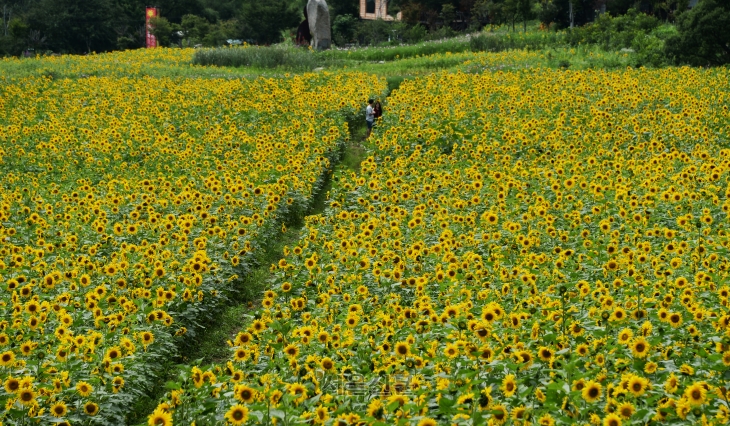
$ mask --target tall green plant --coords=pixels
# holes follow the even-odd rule
[[[666,53],[675,63],[697,65],[721,65],[730,64],[730,4],[727,0],[701,0],[699,4],[690,11],[683,14],[678,18],[677,26],[678,34],[670,39],[666,45]]]

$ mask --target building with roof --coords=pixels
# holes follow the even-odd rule
[[[370,20],[374,20],[381,19],[387,21],[400,21],[402,13],[398,12],[395,17],[388,14],[387,11],[388,0],[360,0],[360,11],[359,15],[361,19]]]

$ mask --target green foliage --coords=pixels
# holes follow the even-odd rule
[[[677,32],[672,25],[660,25],[660,21],[655,17],[640,13],[631,8],[626,15],[614,17],[607,13],[600,16],[594,23],[574,29],[566,34],[567,42],[574,46],[582,44],[595,44],[608,51],[625,50],[636,52],[636,65],[661,66],[667,64],[667,57],[665,53],[666,42]]]
[[[680,16],[677,23],[677,34],[671,37],[666,45],[666,53],[675,63],[697,65],[722,65],[730,63],[730,15],[730,4],[723,0],[702,0],[696,7]]]
[[[115,17],[115,5],[109,0],[40,0],[34,4],[36,8],[30,8],[23,18],[30,29],[29,33],[34,40],[30,44],[36,44],[35,48],[49,49],[58,52],[78,53],[109,50],[115,47],[117,36],[114,31]]]
[[[219,46],[225,44],[227,40],[237,38],[242,32],[240,23],[236,18],[224,21],[220,21],[215,25],[211,26],[210,30],[203,38],[203,45],[208,47]]]
[[[352,43],[355,39],[355,32],[358,26],[359,22],[355,16],[348,14],[343,14],[335,17],[332,24],[332,38],[336,45],[343,46],[348,43]]]
[[[180,27],[183,33],[183,37],[191,42],[191,44],[195,44],[200,43],[210,30],[210,24],[207,19],[191,14],[189,14],[182,17]]]
[[[151,25],[150,33],[154,35],[157,39],[158,45],[168,47],[172,44],[178,41],[176,33],[180,30],[180,26],[170,22],[166,17],[157,17],[150,19],[150,27]]]
[[[287,0],[268,0],[264,2],[260,1],[250,0],[245,2],[241,10],[241,20],[244,24],[244,35],[259,44],[269,44],[281,41],[281,31],[287,29],[295,27],[299,24],[300,18],[299,12],[290,8]]]
[[[515,31],[522,22],[523,32],[527,31],[527,20],[537,18],[546,26],[561,28],[570,26],[569,11],[572,7],[575,25],[580,25],[594,19],[595,0],[388,0],[389,14],[403,13],[403,22],[359,21],[359,3],[354,0],[329,0],[328,4],[332,21],[333,41],[340,46],[354,42],[363,45],[413,43],[450,37],[467,28],[472,31],[488,25],[508,24]],[[0,31],[0,55],[17,55],[27,48],[64,53],[79,53],[138,48],[144,45],[144,7],[151,3],[140,0],[6,0],[10,6],[12,20],[5,21],[6,26],[15,28],[5,34]],[[159,30],[164,45],[217,46],[225,44],[227,39],[241,39],[253,44],[272,44],[280,41],[303,19],[302,10],[307,0],[156,0],[156,4],[167,21]],[[627,32],[617,37],[625,42],[608,41],[631,49],[636,38],[634,29],[650,21],[673,21],[677,11],[685,10],[689,0],[653,0],[642,3],[642,10],[651,11],[652,19],[628,9],[636,4],[636,0],[609,0],[607,6],[612,15],[628,13],[625,20],[627,30],[605,27],[600,17],[594,28],[585,32],[578,31],[574,38],[586,37],[597,39],[586,43],[601,43],[616,37],[616,33]],[[707,34],[727,34],[721,22],[696,13],[688,14],[707,21],[702,28],[719,28]],[[653,53],[649,56],[656,57],[656,48],[666,39],[659,35],[637,43],[642,46],[649,46]],[[708,63],[713,61],[681,58],[679,52],[672,51],[673,58],[682,63]],[[728,4],[718,0],[702,0],[697,10],[708,10],[704,3]],[[683,47],[700,36],[694,33],[685,37]],[[503,47],[489,45],[489,49],[499,50]],[[706,49],[688,49],[698,54]],[[176,34],[178,30],[184,34],[179,40]],[[508,43],[503,48],[515,48]]]
[[[402,32],[402,39],[409,43],[416,43],[424,40],[427,36],[428,32],[425,26],[418,24],[406,28],[408,29]]]
[[[387,78],[387,93],[384,95],[388,96],[393,92],[391,91],[398,89],[403,82],[406,78],[403,76],[392,76]]]
[[[379,19],[377,20],[366,20],[361,22],[356,31],[356,38],[359,44],[368,45],[375,45],[387,41],[392,34],[391,31],[391,24],[383,20]]]
[[[196,51],[192,62],[197,65],[209,65],[239,67],[249,67],[267,69],[280,68],[295,71],[310,71],[315,68],[332,64],[331,60],[319,53],[300,48],[276,45],[268,47],[262,46],[204,49]]]
[[[401,45],[390,47],[373,47],[354,49],[345,52],[339,51],[325,52],[330,55],[336,58],[361,61],[390,61],[407,58],[412,58],[418,56],[426,56],[436,54],[464,52],[470,50],[469,40],[465,37],[461,37],[447,40],[426,42],[410,45]]]
[[[350,0],[328,0],[327,2],[330,14],[334,22],[337,17],[341,15],[349,15],[355,17],[359,15],[359,2]]]
[[[575,45],[582,43],[597,44],[608,50],[615,50],[623,48],[632,48],[633,41],[638,38],[648,34],[659,26],[660,22],[657,18],[638,12],[632,8],[626,15],[614,17],[607,13],[599,16],[593,23],[574,29],[568,33],[567,38],[568,43]]]
[[[470,45],[472,51],[487,51],[498,52],[513,49],[520,49],[535,50],[565,44],[565,34],[553,32],[528,32],[523,34],[506,34],[484,33],[478,35],[471,38]]]
[[[519,20],[523,22],[523,31],[526,31],[527,21],[534,16],[535,0],[484,0],[477,3],[475,6],[477,13],[484,14],[488,16],[491,23],[507,23],[511,25],[514,31],[515,26],[515,22]]]

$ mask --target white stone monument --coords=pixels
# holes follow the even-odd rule
[[[313,48],[320,50],[331,48],[331,33],[330,18],[327,4],[325,0],[308,0],[307,6],[307,10],[309,26],[312,39],[311,43]]]

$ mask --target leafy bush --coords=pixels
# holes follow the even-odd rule
[[[487,51],[498,52],[513,49],[527,49],[531,50],[538,49],[564,44],[564,33],[542,32],[538,33],[504,34],[483,33],[470,39],[470,44],[472,51]]]
[[[292,9],[287,1],[283,0],[270,0],[263,2],[254,1],[244,3],[242,10],[241,19],[244,24],[245,30],[244,34],[249,34],[258,43],[263,44],[267,44],[279,42],[281,37],[281,31],[288,28],[296,27],[300,21],[299,11]]]
[[[394,60],[449,52],[454,53],[462,52],[470,50],[470,45],[468,39],[464,38],[455,38],[446,40],[425,42],[416,44],[392,46],[386,47],[373,47],[354,49],[343,51],[336,51],[322,52],[326,55],[336,58],[359,61],[390,61]]]
[[[592,23],[579,28],[575,28],[567,33],[567,40],[570,45],[587,44],[597,44],[607,50],[616,50],[624,48],[632,48],[635,39],[645,36],[658,27],[660,23],[658,19],[654,17],[639,13],[635,9],[631,9],[626,15],[614,17],[607,13],[601,15]]]
[[[637,35],[631,43],[632,49],[637,53],[637,66],[644,65],[648,65],[656,67],[666,65],[668,60],[665,50],[666,40],[677,33],[676,27],[669,25],[663,25],[644,35]]]
[[[410,27],[405,31],[403,32],[402,37],[404,41],[411,43],[415,43],[423,41],[427,37],[428,32],[425,26],[417,24]]]
[[[383,20],[380,19],[376,20],[366,20],[361,22],[356,31],[356,38],[359,44],[364,45],[375,45],[389,40],[389,38],[392,34],[391,29],[391,24]]]
[[[696,7],[680,16],[677,23],[677,34],[672,36],[667,43],[665,52],[675,63],[697,65],[721,65],[730,63],[730,15],[730,4],[725,0],[702,0]]]
[[[634,66],[661,66],[667,64],[667,56],[665,52],[665,47],[667,40],[677,33],[673,25],[661,25],[660,21],[655,17],[640,13],[631,8],[626,15],[614,17],[607,13],[602,15],[594,22],[583,27],[576,28],[566,33],[566,39],[569,44],[575,46],[582,44],[595,44],[607,51],[628,50],[636,52]]]
[[[331,65],[335,62],[330,55],[326,55],[319,52],[314,52],[300,48],[277,45],[268,47],[264,46],[227,47],[197,50],[193,57],[193,65],[210,65],[221,66],[266,68],[264,69],[279,68],[296,71],[310,71],[314,68]]]
[[[335,18],[332,25],[332,38],[336,45],[343,46],[346,44],[351,43],[355,40],[355,34],[358,24],[358,19],[352,15],[347,14],[345,15],[340,15]]]

